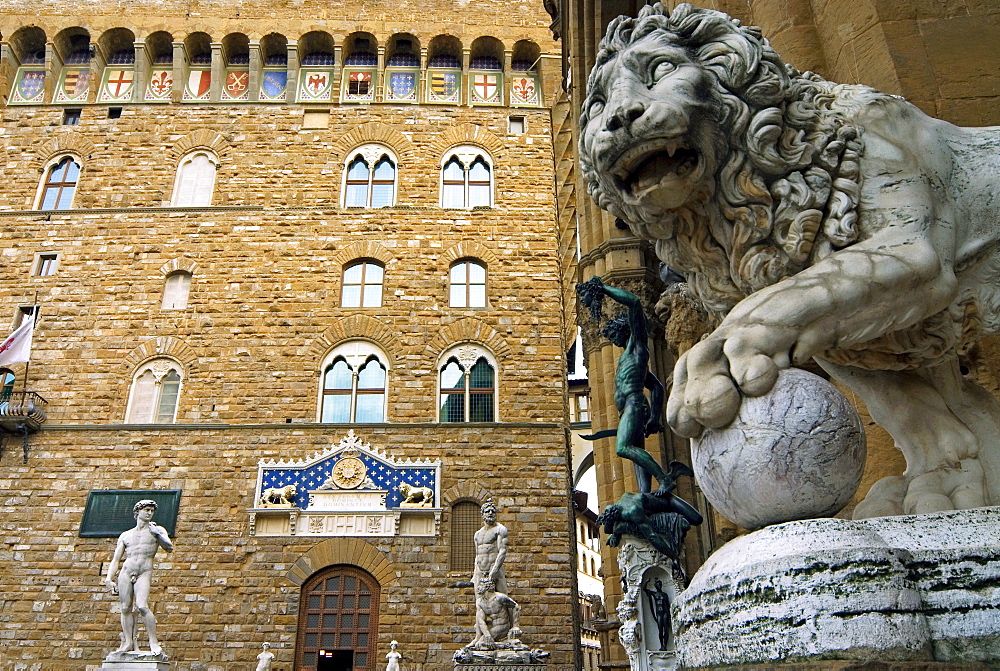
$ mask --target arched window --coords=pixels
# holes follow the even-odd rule
[[[296,669],[313,670],[318,668],[351,669],[358,671],[372,671],[377,668],[375,654],[378,635],[378,617],[381,586],[373,576],[359,567],[348,565],[334,565],[321,570],[302,584],[299,609]]]
[[[476,550],[473,536],[481,525],[480,505],[473,501],[464,500],[455,503],[451,509],[449,549],[450,549],[450,558],[449,567],[451,571],[469,574],[473,571]]]
[[[165,310],[179,310],[187,307],[188,298],[192,277],[191,273],[182,270],[178,270],[167,275],[164,285],[161,308]]]
[[[323,366],[319,421],[326,423],[361,423],[384,422],[386,417],[387,365],[387,355],[371,343],[364,341],[350,341],[335,348],[326,358]]]
[[[182,380],[181,366],[171,359],[161,358],[152,360],[139,368],[133,378],[128,406],[126,421],[130,423],[174,423]]]
[[[452,265],[449,274],[449,303],[451,307],[464,308],[481,308],[486,307],[486,266],[479,261],[474,259],[463,259]]]
[[[51,166],[47,172],[42,188],[38,210],[56,210],[67,209],[71,207],[80,171],[80,164],[70,156],[66,156]]]
[[[384,268],[379,264],[371,260],[362,260],[345,267],[343,277],[342,288],[341,307],[350,308],[365,307],[363,308],[381,307],[384,277]]]
[[[217,160],[215,156],[203,151],[197,151],[189,154],[183,158],[178,167],[176,175],[171,205],[178,207],[188,207],[207,206],[211,205],[217,169]]]
[[[493,171],[491,159],[481,148],[470,146],[462,146],[450,151],[443,157],[441,175],[441,207],[455,209],[481,207],[491,207],[493,203]]]
[[[439,369],[439,421],[444,422],[495,422],[495,366],[489,353],[481,347],[470,344],[464,344],[446,351]]]
[[[352,154],[345,167],[344,207],[355,207],[376,208],[394,205],[396,197],[396,159],[386,148],[379,145],[365,145]]]
[[[5,402],[9,401],[13,393],[15,384],[15,374],[10,369],[4,368],[0,368],[0,402]]]

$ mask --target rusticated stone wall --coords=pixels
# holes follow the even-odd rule
[[[471,577],[449,571],[449,505],[462,496],[493,497],[511,534],[506,566],[510,594],[523,606],[521,622],[527,644],[551,651],[552,669],[572,670],[572,611],[575,606],[566,524],[565,467],[562,429],[551,423],[441,428],[433,424],[354,426],[357,436],[397,458],[442,459],[442,518],[437,537],[349,538],[330,539],[250,536],[247,509],[253,507],[259,458],[303,459],[339,441],[349,427],[282,425],[177,425],[159,429],[85,425],[50,427],[32,437],[29,462],[22,465],[18,441],[8,440],[0,466],[0,639],[4,652],[3,669],[78,671],[99,666],[105,654],[117,646],[120,627],[116,600],[101,583],[114,548],[114,538],[80,538],[77,534],[89,489],[182,489],[173,554],[158,552],[151,598],[161,643],[177,669],[252,669],[262,641],[272,643],[276,669],[292,669],[299,600],[294,564],[306,555],[320,563],[351,563],[370,570],[382,584],[377,659],[383,659],[391,639],[399,641],[410,669],[428,671],[450,668],[451,655],[474,635],[474,596],[470,588],[456,588],[454,583]]]
[[[480,36],[499,39],[505,66],[519,40],[536,44],[545,105],[540,108],[430,104],[169,103],[123,106],[120,118],[109,118],[109,106],[83,101],[79,125],[63,125],[62,105],[0,105],[0,325],[8,325],[22,306],[41,305],[30,368],[13,365],[19,383],[47,398],[49,421],[31,438],[27,464],[18,437],[7,437],[0,470],[0,668],[33,671],[94,669],[118,643],[117,602],[101,584],[114,541],[78,537],[88,491],[99,489],[182,489],[174,554],[160,553],[153,591],[161,642],[179,671],[236,671],[253,667],[262,642],[273,644],[276,671],[293,669],[300,586],[304,571],[342,562],[366,568],[382,584],[375,668],[382,668],[390,639],[399,640],[405,668],[420,671],[450,670],[453,653],[473,638],[474,595],[449,568],[451,503],[493,497],[511,534],[506,566],[510,594],[521,604],[524,641],[551,653],[551,671],[576,669],[576,648],[573,522],[569,505],[564,303],[556,219],[551,105],[559,91],[558,47],[547,32],[548,18],[535,0],[456,2],[257,2],[45,1],[12,0],[0,16],[0,104],[12,87],[12,37],[26,25],[44,30],[50,55],[70,29],[83,29],[101,50],[106,31],[125,27],[140,44],[155,31],[168,31],[176,45],[201,30],[216,44],[239,32],[254,42],[273,32],[293,42],[312,29],[329,34],[343,63],[345,39],[357,30],[372,33],[379,49],[400,32],[414,36],[422,57],[438,35],[458,39],[465,59]],[[434,537],[265,537],[249,535],[259,459],[301,460],[338,442],[349,430],[396,459],[440,459],[442,516]],[[377,424],[318,425],[321,366],[332,348],[351,338],[375,342],[388,356],[386,422]],[[451,345],[470,341],[483,345],[496,357],[497,423],[438,424],[438,357]],[[125,424],[129,386],[136,369],[157,355],[175,358],[184,372],[175,425]],[[383,143],[398,157],[395,206],[380,209],[343,209],[344,163],[364,143]],[[441,161],[446,151],[459,144],[477,145],[493,159],[493,206],[471,211],[439,207]],[[211,207],[170,207],[178,163],[194,149],[208,149],[219,161]],[[343,266],[365,257],[386,267],[380,308],[340,308]],[[71,153],[82,166],[71,210],[37,212],[39,184],[52,160]],[[472,256],[487,265],[487,306],[476,310],[449,307],[448,269],[453,262]],[[165,277],[178,269],[193,275],[188,302],[184,309],[161,310]],[[34,275],[39,253],[59,254],[56,274]],[[327,128],[306,128],[306,110],[329,110]],[[510,116],[524,117],[524,131],[510,130]]]

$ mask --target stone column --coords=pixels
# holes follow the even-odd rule
[[[173,103],[179,103],[182,99],[183,90],[186,85],[186,77],[188,69],[186,49],[183,42],[173,42],[173,58],[172,63],[173,75],[173,89],[171,97]]]
[[[500,84],[501,88],[501,105],[510,106],[510,101],[509,88],[507,84],[512,77],[511,65],[512,63],[512,50],[504,50],[503,67],[503,73]]]
[[[87,104],[96,102],[98,93],[101,87],[101,79],[106,62],[106,56],[91,42],[90,47],[91,52],[88,65],[90,76],[86,100]]]
[[[249,42],[248,81],[249,90],[248,99],[253,102],[259,101],[262,77],[263,61],[260,45],[260,40],[252,38]]]
[[[374,86],[373,98],[375,102],[382,102],[384,99],[384,88],[382,78],[385,66],[385,52],[386,50],[384,45],[377,46],[377,69],[373,76],[372,86]]]
[[[137,40],[133,44],[135,54],[135,58],[133,76],[133,86],[131,102],[136,103],[142,103],[145,95],[146,83],[149,77],[150,63],[149,55],[146,50],[145,42]]]
[[[335,103],[339,103],[341,94],[341,82],[343,66],[343,45],[334,45],[334,60],[333,77],[331,93],[331,102]]]
[[[213,42],[211,45],[211,73],[210,96],[209,101],[212,103],[218,103],[221,99],[221,92],[224,85],[226,76],[225,61],[225,57],[222,44]]]
[[[463,48],[462,53],[462,70],[460,86],[460,96],[464,97],[467,106],[472,106],[472,97],[468,91],[471,61],[471,49],[467,48]]]
[[[45,48],[45,64],[44,62],[45,78],[43,103],[50,103],[53,98],[55,89],[57,82],[55,81],[59,74],[61,69],[61,62],[57,53],[55,46],[52,42],[47,42]]]
[[[0,44],[0,103],[6,104],[9,98],[10,90],[14,83],[14,79],[18,66],[18,61],[15,55],[14,50],[8,42],[2,41]]]
[[[289,40],[286,47],[287,51],[287,63],[286,102],[291,103],[297,102],[299,70],[299,61],[297,41]]]

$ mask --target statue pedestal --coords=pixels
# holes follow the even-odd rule
[[[931,662],[1000,664],[1000,621],[996,609],[1000,570],[1000,507],[862,520],[821,519],[798,521],[772,526],[733,540],[713,554],[680,595],[675,608],[678,659],[687,668],[825,660],[860,660],[919,663]]]
[[[495,649],[488,649],[482,646],[472,645],[465,646],[454,655],[454,671],[498,671],[506,668],[523,670],[528,668],[534,671],[543,671],[547,670],[547,664],[541,660],[549,655],[538,649],[532,649],[518,640],[508,640],[495,643]]]
[[[168,656],[162,653],[155,653],[147,651],[142,652],[112,652],[108,654],[99,671],[169,671],[170,667]]]
[[[657,609],[674,603],[683,585],[684,579],[673,559],[659,552],[646,540],[629,535],[623,535],[619,546],[618,562],[623,583],[624,594],[616,609],[620,623],[619,638],[628,655],[631,671],[664,671],[678,668],[669,621],[657,617]],[[667,603],[663,604],[663,596],[655,597],[649,594],[657,591],[655,584],[658,579],[661,584],[660,592],[666,594]],[[664,624],[666,629],[661,637],[660,624]]]

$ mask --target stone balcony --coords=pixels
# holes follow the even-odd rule
[[[47,418],[46,411],[47,401],[34,391],[4,391],[0,396],[0,427],[4,432],[22,436],[24,447],[24,460],[27,461],[28,447],[28,435],[38,431]],[[0,443],[0,450],[2,450],[2,443]]]

